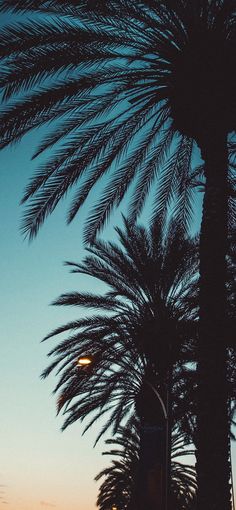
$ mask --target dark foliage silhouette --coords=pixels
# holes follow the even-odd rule
[[[64,409],[66,416],[64,427],[93,413],[92,417],[86,429],[107,412],[108,418],[100,432],[99,437],[112,425],[114,434],[124,420],[128,420],[133,415],[135,402],[145,379],[156,385],[165,400],[168,373],[173,371],[173,393],[178,387],[179,401],[183,409],[183,392],[185,391],[185,409],[180,412],[177,395],[173,413],[182,415],[182,426],[186,433],[190,433],[191,428],[188,424],[192,411],[191,407],[186,404],[192,398],[191,389],[191,369],[184,368],[183,364],[192,361],[193,351],[191,345],[196,337],[195,310],[192,305],[196,282],[197,260],[195,244],[179,234],[171,223],[168,234],[162,238],[160,234],[160,225],[156,223],[154,232],[125,222],[123,229],[117,229],[121,245],[109,242],[97,241],[87,249],[88,254],[81,264],[69,263],[73,272],[84,274],[97,278],[108,285],[108,290],[102,294],[91,294],[87,292],[76,292],[63,295],[53,303],[59,305],[83,307],[94,311],[79,319],[56,329],[45,338],[49,338],[64,333],[68,336],[49,352],[54,359],[43,375],[47,376],[55,368],[60,377],[55,390],[60,392],[58,400],[58,409]],[[80,369],[77,365],[77,359],[86,354],[92,355],[93,362],[90,366]],[[188,387],[182,382],[188,377]]]
[[[11,8],[18,12],[31,11],[31,20],[3,30],[0,48],[4,63],[1,84],[6,105],[2,112],[0,138],[2,147],[18,139],[31,129],[53,120],[60,122],[37,149],[36,155],[58,143],[56,151],[41,168],[27,189],[24,198],[29,204],[25,217],[24,229],[31,236],[35,234],[46,215],[52,211],[62,196],[75,184],[79,186],[69,212],[69,220],[73,219],[99,177],[107,172],[114,162],[115,168],[98,203],[93,209],[86,228],[86,238],[91,240],[109,216],[112,206],[119,204],[131,183],[135,188],[130,205],[131,218],[135,219],[142,209],[147,194],[158,176],[153,216],[164,218],[168,207],[172,205],[186,228],[191,212],[191,186],[202,172],[205,190],[200,246],[200,330],[198,352],[198,509],[230,510],[229,465],[229,422],[225,332],[226,320],[226,275],[227,223],[235,223],[235,202],[234,179],[235,166],[236,52],[235,0],[144,0],[138,3],[133,0],[112,0],[103,2],[83,1],[40,1],[4,0],[1,9]],[[191,168],[192,143],[199,145],[204,165],[193,172]],[[214,415],[214,436],[209,426]],[[48,14],[42,20],[38,13]]]

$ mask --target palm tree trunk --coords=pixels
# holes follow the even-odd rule
[[[156,376],[152,373],[145,381],[145,384],[136,401],[136,410],[140,419],[140,444],[139,461],[134,492],[134,501],[136,510],[166,510],[166,471],[167,467],[166,463],[167,459],[167,438],[166,401],[166,380],[163,384],[164,391],[159,392]]]
[[[159,425],[143,423],[141,427],[140,448],[140,458],[136,492],[136,510],[166,510],[165,505],[165,497],[166,449],[166,430],[165,423],[161,422]]]
[[[229,432],[228,394],[226,373],[227,353],[225,337],[226,303],[226,262],[227,240],[227,168],[228,164],[227,143],[227,137],[225,133],[217,132],[209,134],[205,142],[201,143],[202,156],[205,162],[206,188],[205,192],[200,240],[200,326],[198,360],[198,377],[197,460],[198,494],[197,510],[231,510],[231,505],[230,487]]]
[[[166,430],[166,445],[167,449],[166,470],[166,494],[165,498],[166,510],[170,510],[171,492],[171,452],[172,430],[173,425],[172,420],[172,408],[173,400],[172,396],[173,374],[173,365],[170,363],[167,380],[166,404],[167,413]]]

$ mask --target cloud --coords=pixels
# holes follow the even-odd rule
[[[53,508],[51,507],[56,507],[56,505],[46,501],[40,501],[40,505],[44,507],[48,507]]]

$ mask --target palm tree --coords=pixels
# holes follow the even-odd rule
[[[198,309],[198,289],[196,248],[182,236],[172,223],[168,235],[160,234],[161,228],[157,223],[151,232],[141,227],[135,227],[126,222],[123,229],[117,229],[121,245],[99,241],[87,248],[88,255],[81,264],[69,263],[73,271],[95,277],[108,285],[108,290],[101,296],[88,293],[71,293],[60,297],[54,304],[82,306],[95,309],[97,314],[74,321],[53,331],[48,337],[67,332],[72,333],[49,353],[57,358],[43,375],[48,375],[56,366],[63,373],[55,390],[61,390],[58,401],[58,409],[64,408],[67,416],[64,427],[79,419],[83,419],[92,412],[92,418],[85,430],[108,411],[109,420],[105,424],[98,438],[112,425],[114,434],[122,422],[131,423],[139,393],[151,383],[158,387],[164,400],[166,396],[166,376],[171,363],[175,366],[172,378],[173,394],[172,405],[174,420],[178,422],[185,435],[196,441],[195,407],[195,380],[192,372],[183,367],[182,362],[196,361],[196,341]],[[88,353],[93,357],[93,364],[85,369],[78,370],[76,359]],[[232,381],[232,396],[235,402],[234,388],[233,364],[229,379]],[[233,275],[233,259],[230,255],[230,270]],[[151,392],[150,397],[156,401],[156,396]],[[234,290],[230,288],[229,296],[233,296]],[[233,307],[235,303],[230,297],[229,301]],[[187,403],[183,410],[183,402]]]
[[[68,416],[65,421],[64,428],[79,419],[83,419],[92,413],[92,418],[86,427],[85,431],[100,417],[109,411],[108,417],[96,440],[111,426],[114,435],[122,423],[131,423],[134,411],[141,419],[141,464],[143,472],[138,485],[144,509],[148,498],[146,479],[147,464],[144,459],[150,440],[150,426],[154,424],[151,440],[155,442],[156,452],[148,462],[160,465],[166,475],[162,488],[162,499],[164,486],[169,480],[167,473],[172,422],[176,415],[186,433],[191,434],[192,404],[188,397],[192,398],[193,371],[184,367],[184,363],[192,361],[194,355],[191,346],[196,336],[196,310],[191,301],[197,278],[197,259],[195,242],[186,239],[170,222],[168,234],[161,234],[161,227],[157,222],[151,231],[140,226],[133,226],[125,220],[123,229],[117,228],[120,244],[97,241],[87,249],[88,255],[81,264],[71,264],[74,272],[83,273],[99,279],[109,287],[103,296],[86,293],[72,293],[63,295],[53,304],[83,306],[98,310],[98,315],[89,315],[53,331],[47,338],[68,331],[74,332],[49,352],[56,358],[42,375],[46,376],[57,367],[61,375],[55,391],[61,390],[58,400],[58,410],[63,409]],[[78,370],[76,360],[87,354],[92,357],[93,363],[88,367]],[[171,411],[174,393],[173,417]],[[186,404],[183,410],[183,398]]]
[[[97,504],[100,510],[110,510],[113,505],[119,510],[133,510],[138,507],[134,503],[135,495],[135,482],[137,475],[139,460],[139,449],[140,437],[139,422],[134,419],[133,428],[120,427],[115,438],[106,440],[106,444],[111,445],[112,449],[103,453],[112,457],[112,462],[110,466],[102,470],[95,478],[96,481],[103,479],[98,495]],[[194,510],[196,501],[196,475],[194,467],[188,464],[184,464],[181,457],[195,454],[189,447],[189,444],[179,431],[177,426],[175,426],[172,434],[171,451],[171,495],[170,510]]]
[[[151,231],[140,226],[133,226],[125,220],[123,228],[117,228],[120,244],[98,240],[86,249],[88,254],[82,263],[67,263],[75,273],[85,274],[98,279],[109,287],[103,294],[93,294],[86,292],[63,294],[53,304],[58,305],[84,307],[94,311],[84,317],[61,326],[48,335],[46,339],[63,333],[70,334],[49,352],[49,356],[53,356],[54,360],[44,372],[43,377],[48,376],[55,368],[60,376],[55,392],[60,391],[58,402],[58,410],[64,409],[67,416],[64,424],[64,428],[79,419],[83,419],[91,413],[95,413],[85,430],[109,410],[110,415],[98,438],[113,424],[113,434],[124,420],[134,413],[134,405],[144,381],[148,380],[148,385],[157,387],[165,402],[169,378],[173,371],[173,386],[181,387],[180,381],[186,377],[187,371],[183,369],[183,363],[192,361],[193,357],[191,346],[195,338],[197,327],[193,319],[196,314],[192,307],[191,299],[195,285],[197,266],[196,246],[194,242],[184,237],[170,223],[168,234],[161,236],[161,229],[157,222]],[[78,369],[77,359],[87,354],[91,355],[93,362],[89,367]]]
[[[188,223],[191,206],[191,183],[195,183],[196,172],[190,167],[194,144],[198,144],[204,164],[203,169],[205,191],[200,246],[200,330],[198,350],[198,509],[230,510],[229,424],[228,393],[226,378],[226,346],[225,342],[227,221],[235,222],[235,208],[232,197],[228,200],[230,173],[235,172],[235,114],[236,102],[235,51],[236,25],[234,0],[143,0],[137,4],[136,0],[108,0],[104,2],[65,0],[40,0],[2,0],[1,9],[31,13],[31,19],[3,29],[0,47],[4,65],[1,82],[4,98],[8,103],[2,113],[0,135],[2,147],[18,139],[31,129],[53,120],[57,123],[37,149],[35,156],[56,145],[57,151],[39,168],[39,172],[27,188],[23,201],[30,201],[25,217],[24,230],[32,237],[44,219],[55,207],[62,196],[74,185],[79,184],[67,219],[72,220],[99,178],[111,170],[103,195],[92,211],[86,230],[86,238],[91,240],[109,216],[112,206],[118,206],[131,184],[135,187],[129,210],[133,220],[139,215],[149,191],[158,176],[153,215],[165,218],[168,207],[175,207],[184,227]],[[213,415],[215,434],[209,428]]]

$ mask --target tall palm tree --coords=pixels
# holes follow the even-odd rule
[[[112,206],[120,203],[130,185],[135,187],[129,210],[133,219],[139,215],[148,192],[159,175],[159,183],[155,195],[154,214],[164,218],[168,207],[175,207],[185,226],[188,221],[191,205],[191,183],[195,182],[196,173],[190,168],[194,144],[199,146],[204,165],[205,190],[200,248],[200,331],[198,351],[198,509],[230,510],[229,463],[229,418],[226,376],[226,345],[224,340],[226,315],[226,274],[227,220],[235,221],[235,206],[229,211],[228,203],[230,172],[235,172],[235,134],[236,85],[235,69],[236,57],[235,43],[236,37],[235,0],[150,0],[108,0],[103,2],[67,0],[25,0],[3,0],[0,8],[31,13],[31,19],[3,29],[0,47],[4,68],[0,82],[7,105],[1,114],[0,143],[4,146],[18,139],[30,130],[52,120],[57,121],[55,130],[49,133],[36,151],[35,156],[57,144],[57,150],[41,167],[26,191],[23,201],[30,201],[26,212],[24,228],[31,236],[35,234],[47,214],[52,211],[60,199],[75,183],[78,187],[67,219],[73,219],[94,185],[115,163],[116,169],[112,172],[101,199],[92,211],[86,231],[86,238],[91,240],[110,214]],[[215,435],[211,434],[209,425],[213,415]]]
[[[197,327],[193,319],[196,314],[192,307],[191,299],[195,285],[197,266],[196,246],[194,242],[184,238],[170,223],[168,234],[161,236],[159,223],[155,223],[155,232],[125,222],[123,228],[117,228],[120,244],[98,240],[86,249],[88,254],[82,263],[68,263],[73,272],[88,275],[98,279],[109,287],[103,294],[93,294],[86,292],[63,294],[53,303],[57,305],[86,307],[94,312],[58,328],[48,335],[46,339],[66,332],[67,336],[48,354],[55,359],[43,374],[44,378],[57,368],[60,377],[55,391],[60,390],[58,401],[58,410],[64,409],[67,416],[64,427],[95,412],[86,429],[109,410],[110,415],[99,435],[99,438],[112,424],[114,433],[122,422],[133,414],[133,409],[144,380],[158,388],[163,400],[166,401],[167,379],[175,368],[173,386],[177,385],[180,394],[181,382],[187,376],[182,364],[193,359],[191,344],[195,339]],[[93,362],[90,366],[80,369],[77,365],[77,359],[87,354],[91,355]]]
[[[56,366],[61,374],[56,390],[61,390],[58,400],[58,410],[63,408],[68,417],[65,421],[64,428],[78,419],[82,420],[92,412],[92,418],[86,427],[85,431],[100,417],[109,411],[108,417],[96,440],[112,425],[114,434],[120,425],[128,420],[129,427],[135,410],[141,421],[141,467],[139,488],[141,509],[145,508],[149,495],[146,481],[147,463],[145,459],[151,432],[151,440],[155,440],[156,452],[147,462],[163,469],[166,476],[162,483],[162,500],[164,496],[164,487],[170,479],[167,475],[169,440],[171,436],[171,396],[176,393],[173,420],[176,414],[185,425],[192,418],[187,399],[183,410],[184,390],[188,379],[188,390],[193,384],[193,378],[183,364],[192,360],[191,344],[195,338],[197,327],[193,318],[196,314],[192,306],[188,306],[197,277],[197,259],[195,243],[185,238],[175,227],[175,223],[170,223],[167,235],[162,235],[159,223],[155,224],[153,231],[125,222],[123,229],[117,228],[120,244],[97,241],[87,249],[89,254],[81,264],[72,263],[73,271],[98,278],[109,286],[103,296],[87,293],[72,293],[61,296],[54,304],[83,306],[98,310],[98,315],[91,315],[56,329],[47,338],[70,330],[74,334],[66,338],[49,353],[57,358],[42,375],[47,376]],[[89,367],[78,369],[77,359],[87,354],[93,359]]]
[[[111,509],[113,505],[120,510],[135,510],[136,506],[134,502],[135,494],[135,482],[137,475],[139,460],[139,444],[140,438],[139,423],[134,420],[133,427],[129,428],[121,427],[118,432],[115,438],[106,440],[106,444],[111,445],[112,449],[102,454],[111,456],[112,462],[110,466],[102,470],[95,478],[96,481],[103,479],[98,495],[97,504],[100,510],[106,510]],[[194,467],[183,462],[183,458],[194,453],[189,444],[179,431],[176,425],[172,433],[171,449],[171,495],[170,510],[194,510],[196,501],[196,475]]]

